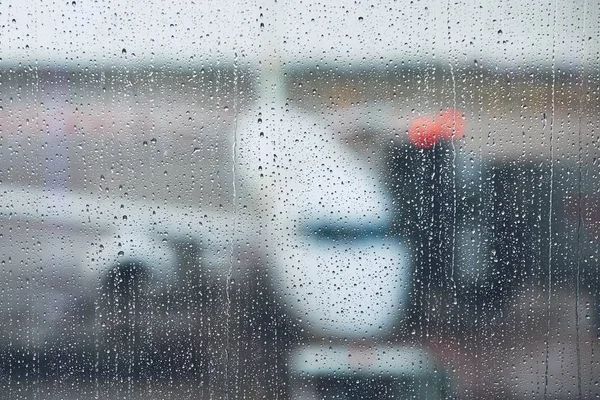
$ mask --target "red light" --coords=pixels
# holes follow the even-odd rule
[[[422,117],[416,119],[411,125],[408,131],[409,139],[417,148],[424,149],[432,148],[438,140],[440,136],[440,124],[431,119]]]
[[[464,134],[465,123],[465,119],[460,111],[452,108],[447,109],[443,110],[438,114],[437,122],[438,121],[440,125],[440,134],[441,138],[448,140],[454,139],[458,139],[462,138]]]

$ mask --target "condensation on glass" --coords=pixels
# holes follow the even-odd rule
[[[385,2],[153,1],[148,3],[69,1],[47,4],[27,0],[2,2],[0,14],[0,397],[10,399],[180,399],[296,399],[597,398],[600,394],[597,382],[600,310],[598,133],[600,128],[600,4],[595,0],[576,2]]]

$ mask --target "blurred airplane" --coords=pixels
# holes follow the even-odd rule
[[[200,209],[53,189],[51,192],[13,183],[2,183],[2,216],[6,224],[14,226],[6,248],[7,318],[14,326],[6,331],[5,343],[44,346],[52,325],[43,321],[59,320],[68,306],[84,296],[100,296],[92,300],[96,318],[92,327],[118,319],[124,305],[160,304],[163,294],[176,292],[188,280],[179,268],[184,264],[181,248],[195,243],[203,251],[195,260],[202,263],[211,281],[229,283],[239,275],[246,242],[267,267],[272,288],[289,317],[302,327],[309,345],[298,347],[288,359],[294,397],[323,396],[324,391],[359,391],[363,395],[389,390],[389,381],[398,383],[399,375],[437,383],[432,386],[439,396],[443,391],[432,357],[421,349],[386,343],[403,325],[414,281],[415,258],[423,256],[412,238],[397,232],[398,216],[411,209],[404,197],[391,198],[374,162],[351,148],[354,139],[329,120],[340,120],[351,134],[374,128],[387,141],[404,144],[409,138],[401,138],[418,115],[455,105],[461,77],[475,76],[492,83],[500,77],[483,73],[500,69],[510,77],[535,75],[541,66],[594,68],[598,59],[589,54],[581,59],[574,58],[571,43],[581,43],[581,31],[566,28],[569,38],[554,43],[550,14],[533,27],[525,19],[531,6],[440,7],[434,2],[411,4],[404,14],[388,12],[392,4],[358,5],[349,12],[342,2],[334,2],[326,12],[315,10],[315,4],[295,3],[294,12],[267,3],[224,7],[219,2],[207,2],[202,12],[214,20],[212,25],[174,7],[164,11],[169,15],[162,30],[147,21],[154,20],[148,11],[162,7],[121,4],[128,12],[127,23],[114,30],[106,21],[108,12],[100,4],[78,13],[77,5],[58,5],[49,13],[30,12],[27,3],[5,10],[8,17],[38,27],[31,39],[35,44],[22,44],[21,32],[7,28],[4,68],[114,70],[114,65],[144,73],[144,66],[172,62],[199,75],[200,64],[230,64],[234,71],[259,69],[261,82],[257,102],[243,112],[238,99],[231,102],[235,116],[224,130],[232,140],[218,151],[231,155],[230,211],[215,214]],[[467,111],[483,130],[465,140],[464,164],[447,164],[454,141],[418,156],[436,168],[435,152],[445,155],[444,165],[457,167],[495,157],[496,144],[512,157],[528,151],[547,158],[556,138],[540,141],[537,133],[514,141],[514,120],[526,120],[531,127],[548,107],[546,97],[526,110],[508,111],[501,127],[496,114],[504,113],[501,93],[487,111],[474,108]],[[396,83],[388,98],[396,98],[406,90],[405,105],[378,106],[382,97],[368,86],[366,89],[378,105],[374,107],[349,107],[345,120],[328,106],[340,99],[317,90],[336,85],[327,80],[354,70],[370,77],[376,74],[413,77],[413,88]],[[465,235],[457,236],[458,268],[487,268],[487,255],[473,254],[469,232],[478,221],[465,225]],[[315,92],[321,108],[287,92],[288,86],[307,87],[306,76],[316,77]],[[390,375],[355,387],[334,380],[339,372],[333,365],[345,368],[344,377],[364,374],[366,379],[385,370]],[[43,236],[45,249],[34,258],[20,237]],[[476,27],[461,23],[450,29],[439,21],[455,21],[462,13],[476,13]],[[404,180],[395,189],[414,202],[419,193]],[[575,8],[560,4],[562,24],[580,16]],[[38,318],[19,318],[18,315],[32,315],[14,307],[42,308]],[[69,276],[68,287],[52,286],[52,278]],[[56,43],[57,21],[70,39]],[[475,241],[485,242],[490,234],[485,222]],[[432,96],[441,82],[446,98],[434,102]],[[446,193],[435,192],[436,206],[447,205]],[[293,68],[305,71],[299,82],[294,82]],[[470,271],[475,280],[490,271]],[[592,37],[587,46],[595,50],[599,39]],[[395,109],[405,106],[405,115],[393,115]],[[503,14],[505,18],[489,21],[489,15]],[[422,29],[430,26],[436,33],[424,35]],[[145,292],[156,298],[140,301]],[[439,226],[448,227],[448,214]],[[549,88],[547,81],[534,88]],[[110,297],[120,291],[122,299]]]

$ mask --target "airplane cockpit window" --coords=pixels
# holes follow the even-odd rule
[[[600,5],[599,1],[397,1],[230,0],[62,1],[6,0],[0,6],[0,399],[292,399],[591,399],[600,397],[600,190]]]
[[[304,233],[307,235],[314,235],[317,240],[321,239],[326,240],[328,239],[333,241],[342,240],[340,241],[351,240],[359,240],[362,238],[371,238],[386,235],[386,231],[385,227],[367,226],[359,226],[355,227],[347,226],[337,226],[313,224],[305,226]]]

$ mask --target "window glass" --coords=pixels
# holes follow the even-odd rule
[[[468,2],[254,1],[65,1],[52,3],[26,0],[0,3],[0,399],[262,398],[293,399],[598,398],[600,297],[599,247],[600,9],[597,1]]]

